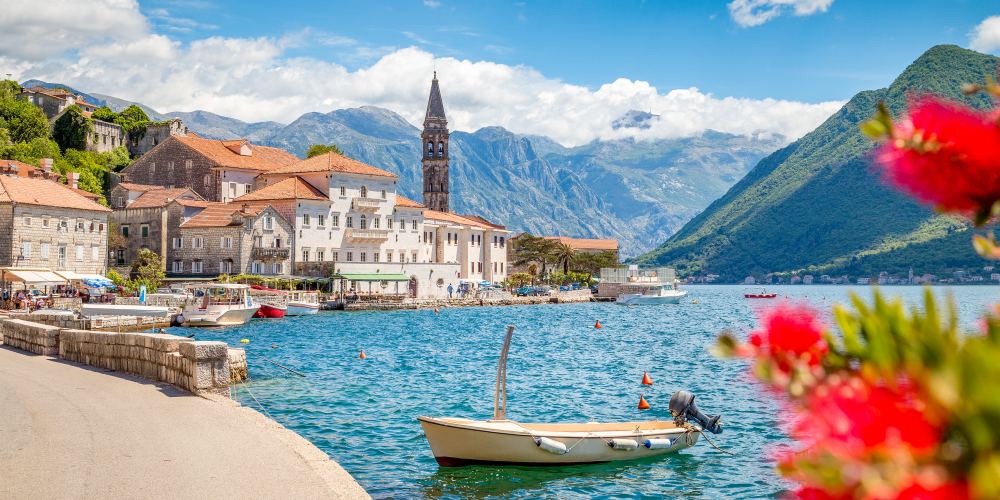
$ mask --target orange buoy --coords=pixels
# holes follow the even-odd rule
[[[367,357],[364,351],[365,350],[361,350],[361,351],[359,355],[359,359],[366,359]]]
[[[647,410],[651,408],[650,404],[646,401],[643,395],[640,395],[640,399],[638,403],[638,409],[641,410]]]
[[[595,322],[594,328],[597,329],[601,329],[602,327],[602,326],[599,320]]]
[[[642,379],[642,385],[653,385],[653,382],[651,378],[648,373],[644,371],[644,373]]]

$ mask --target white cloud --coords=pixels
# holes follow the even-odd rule
[[[743,27],[751,27],[761,25],[791,10],[795,16],[804,16],[826,11],[834,0],[733,0],[728,5],[730,15],[737,24]]]
[[[423,5],[424,5],[429,8],[435,9],[440,7],[442,6],[442,2],[438,0],[423,0]]]
[[[980,24],[976,26],[971,34],[970,48],[978,51],[990,53],[1000,50],[1000,16],[992,16],[983,20]]]
[[[90,0],[83,2],[72,0],[31,1],[19,0],[10,1],[4,0],[0,19],[0,55],[23,59],[41,58],[60,54],[67,50],[76,49],[97,43],[102,43],[117,37],[129,38],[146,33],[149,24],[139,11],[137,3],[133,0]]]
[[[374,62],[354,70],[332,62],[291,55],[288,51],[325,36],[329,45],[359,51],[364,45],[315,30],[272,38],[236,38],[212,37],[184,43],[153,32],[143,23],[141,31],[110,28],[106,34],[94,34],[87,43],[46,58],[35,58],[22,53],[0,53],[0,65],[20,80],[34,78],[67,84],[86,91],[107,94],[144,103],[160,111],[187,111],[200,109],[249,121],[274,120],[287,123],[304,113],[374,104],[398,112],[414,124],[422,122],[432,68],[437,67],[451,129],[468,131],[495,124],[519,133],[543,134],[567,145],[582,144],[598,138],[655,138],[692,136],[709,129],[739,134],[778,133],[793,140],[812,129],[841,106],[842,102],[806,103],[769,99],[717,97],[694,88],[660,91],[646,82],[621,78],[594,89],[549,78],[530,67],[436,56],[421,48],[385,49]],[[648,129],[611,129],[611,123],[632,108],[661,115]],[[0,33],[7,28],[6,18],[0,18]]]

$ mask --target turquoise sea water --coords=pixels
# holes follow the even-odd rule
[[[223,340],[235,346],[244,337],[252,382],[234,392],[241,403],[261,410],[250,391],[270,415],[331,455],[375,497],[631,498],[636,497],[752,498],[774,497],[790,486],[775,475],[769,455],[788,441],[778,427],[777,404],[748,378],[746,363],[715,359],[707,350],[721,330],[730,329],[743,337],[754,327],[757,309],[773,306],[777,301],[743,299],[739,286],[691,286],[683,304],[626,308],[609,303],[467,308],[387,312],[324,312],[317,316],[255,321],[242,327],[219,329],[171,329],[171,333],[196,334],[199,340]],[[522,421],[556,422],[670,419],[667,403],[674,390],[690,389],[706,414],[722,414],[726,431],[712,439],[737,455],[727,456],[711,448],[704,440],[679,454],[642,462],[551,468],[488,467],[438,468],[415,418],[419,415],[490,418],[497,360],[505,324],[516,325],[508,366],[509,418]],[[971,330],[988,304],[1000,300],[1000,287],[936,289],[940,296],[951,292],[959,308],[960,322]],[[834,302],[844,303],[852,289],[870,300],[871,289],[824,286],[771,287],[782,296],[807,301],[826,313]],[[924,289],[917,287],[882,287],[883,292],[917,305]],[[653,407],[644,413],[635,409],[641,392]],[[308,375],[302,379],[266,361],[272,360]],[[642,371],[648,371],[655,382],[651,389],[640,386]],[[592,327],[597,319],[605,326],[598,331]],[[362,348],[369,358],[357,359]]]

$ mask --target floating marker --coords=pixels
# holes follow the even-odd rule
[[[641,381],[642,385],[653,385],[653,382],[651,378],[648,373],[644,371],[644,373]]]
[[[248,339],[245,338],[240,340],[240,343],[244,344],[248,344],[250,342],[249,339]]]
[[[650,404],[646,401],[643,395],[640,395],[640,399],[637,406],[639,410],[647,410],[651,408]]]
[[[271,347],[273,349],[275,349],[279,346],[276,344],[272,344]]]
[[[602,327],[602,326],[599,320],[595,322],[594,328],[597,329],[601,329]]]
[[[361,350],[361,351],[359,355],[359,359],[366,359],[367,357],[364,351],[365,350]]]

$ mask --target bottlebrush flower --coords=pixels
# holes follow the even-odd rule
[[[995,113],[982,112],[932,96],[925,96],[911,102],[908,119],[895,124],[890,140],[879,149],[876,158],[883,168],[885,177],[894,185],[924,202],[943,210],[977,215],[978,222],[983,222],[993,204],[1000,199],[1000,127],[997,123]]]
[[[749,338],[749,343],[756,351],[759,356],[769,357],[775,361],[779,369],[788,371],[796,361],[801,361],[810,366],[817,366],[828,350],[822,335],[823,329],[814,310],[805,305],[795,305],[784,303],[769,311],[762,318],[763,329],[752,333]]]

